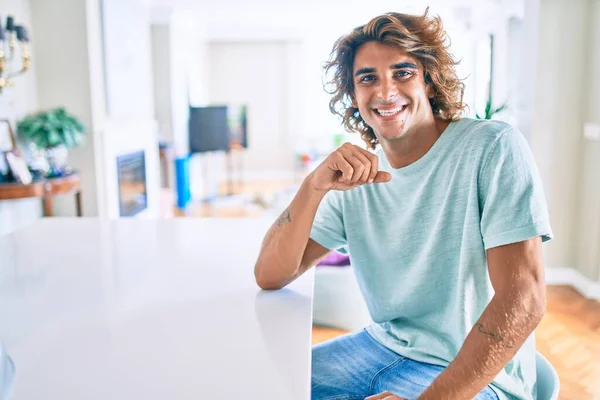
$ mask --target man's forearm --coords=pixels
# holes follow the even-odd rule
[[[446,398],[457,399],[472,399],[487,386],[512,358],[538,324],[542,317],[545,310],[545,289],[532,290],[530,285],[525,283],[502,295],[497,293],[492,300],[468,335],[456,358],[448,367],[419,398],[424,400]]]
[[[280,216],[266,234],[262,244],[260,254],[255,267],[255,275],[260,287],[274,289],[285,286],[295,278],[309,238],[311,228],[319,205],[325,193],[316,191],[312,188],[307,179],[303,183],[290,205]]]

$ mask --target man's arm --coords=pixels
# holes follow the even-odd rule
[[[326,192],[314,191],[307,178],[303,183],[290,205],[275,222],[265,236],[259,257],[255,266],[255,277],[258,284],[262,289],[279,289],[291,282],[307,270],[317,260],[325,255],[330,251],[309,239],[311,228],[319,205]]]
[[[255,277],[259,286],[264,289],[278,289],[290,283],[330,251],[309,238],[317,210],[326,193],[332,190],[350,190],[364,184],[389,182],[392,176],[387,172],[378,172],[378,156],[347,142],[328,156],[303,182],[299,191],[289,207],[278,219],[268,232],[263,242],[255,268]]]
[[[467,337],[455,360],[437,378],[432,384],[419,398],[423,400],[444,398],[459,399],[472,399],[489,384],[512,358],[539,323],[545,313],[545,286],[541,239],[537,237],[525,241],[489,249],[487,255],[490,278],[495,291],[494,296]]]

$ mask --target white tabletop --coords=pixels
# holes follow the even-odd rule
[[[93,219],[58,219],[45,219],[31,227],[0,238],[0,339],[15,362],[17,373],[15,399],[103,399],[199,399],[218,398],[269,399],[308,399],[310,395],[310,345],[313,275],[312,270],[282,291],[262,292],[254,282],[253,269],[262,239],[272,220],[260,219],[184,219],[165,221],[124,220],[103,222]]]

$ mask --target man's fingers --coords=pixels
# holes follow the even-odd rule
[[[348,160],[353,167],[354,168],[354,172],[352,178],[352,183],[356,183],[360,181],[362,175],[367,167],[363,161],[359,158],[357,158],[361,156],[358,154],[354,154],[349,157]]]
[[[378,171],[376,177],[375,175],[374,183],[383,183],[390,182],[392,177],[390,173],[383,171]]]
[[[355,156],[365,167],[362,174],[359,179],[358,182],[362,184],[363,184],[367,183],[371,174],[372,167],[372,163],[370,159],[360,152],[357,152]]]
[[[378,156],[374,154],[365,149],[355,146],[358,151],[366,157],[368,158],[371,164],[371,168],[368,180],[366,181],[369,183],[373,183],[373,182],[378,171],[378,165],[379,161]]]
[[[364,163],[356,156],[360,156],[356,150],[354,145],[347,143],[338,149],[338,151],[344,158],[353,168],[353,173],[350,182],[355,183],[359,181],[366,167]]]
[[[352,144],[347,143],[339,147],[337,151],[338,157],[344,160],[346,162],[338,162],[338,166],[349,164],[352,170],[348,175],[346,171],[342,171],[342,177],[340,178],[340,182],[350,183],[353,182],[354,178],[358,173],[362,174],[362,170],[358,171],[357,172],[357,168],[360,168],[360,163],[356,161],[354,155],[353,157]]]
[[[343,182],[351,182],[354,171],[354,169],[352,166],[341,153],[339,155],[336,161],[335,165],[342,175],[340,181]]]
[[[343,183],[351,187],[368,183],[383,183],[391,181],[391,176],[388,172],[378,171],[379,161],[377,156],[369,151],[358,146],[346,143],[337,150],[337,157],[334,168],[341,172],[341,176],[337,182]]]
[[[355,174],[361,170],[363,172],[357,180],[356,174],[353,178],[353,182],[364,184],[369,183],[370,179],[374,179],[378,166],[378,160],[377,156],[362,148],[356,145],[348,145],[343,148],[346,157],[350,159],[355,159],[360,162],[361,166],[355,167]]]

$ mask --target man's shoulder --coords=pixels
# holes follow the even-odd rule
[[[456,121],[457,127],[460,131],[460,135],[464,137],[471,148],[487,149],[494,144],[497,140],[503,136],[515,134],[514,133],[518,131],[511,125],[505,122],[496,120],[483,120],[467,118],[461,118],[460,120]]]

